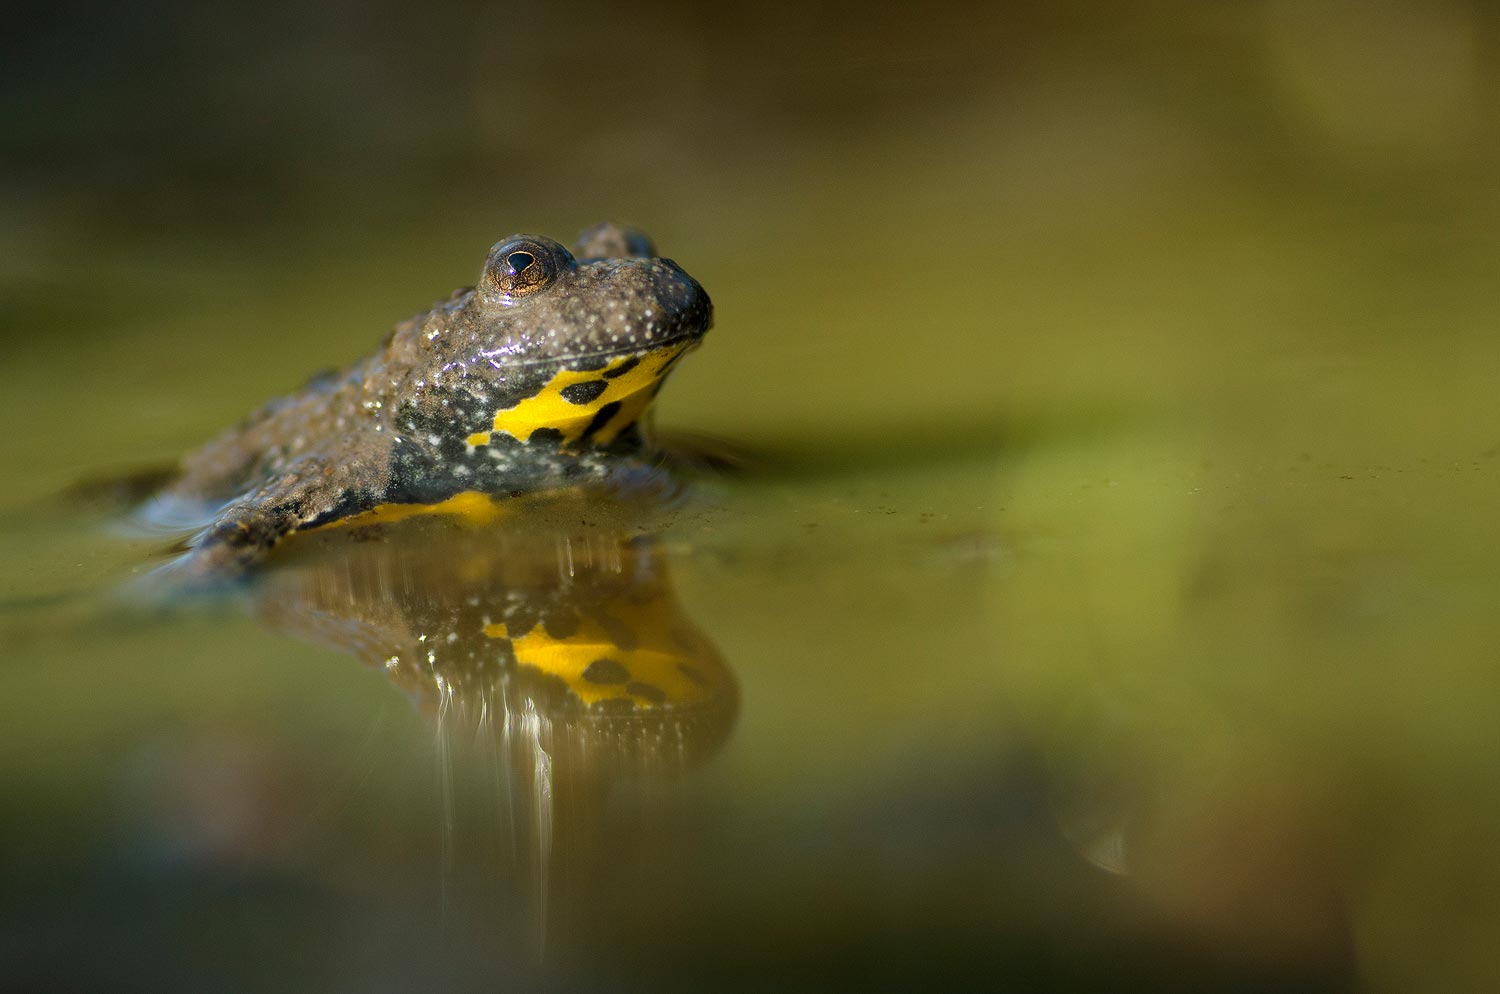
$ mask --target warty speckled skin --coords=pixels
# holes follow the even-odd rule
[[[374,354],[340,373],[320,374],[294,394],[274,401],[182,462],[179,475],[156,498],[157,507],[209,506],[218,509],[179,567],[202,577],[233,574],[256,562],[292,531],[325,525],[382,505],[435,503],[468,491],[499,496],[605,477],[644,444],[638,422],[671,366],[704,335],[712,321],[712,305],[701,285],[670,260],[658,258],[644,234],[612,225],[600,225],[582,234],[575,254],[545,236],[516,235],[492,247],[477,287],[459,290],[427,312],[397,325]]]

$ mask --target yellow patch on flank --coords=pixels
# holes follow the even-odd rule
[[[537,429],[548,428],[561,432],[564,446],[578,441],[601,409],[617,402],[620,406],[607,422],[591,435],[591,441],[605,446],[644,414],[652,399],[653,390],[672,361],[689,347],[690,343],[684,342],[644,353],[632,368],[611,378],[606,375],[626,365],[635,356],[620,357],[599,370],[565,370],[557,374],[539,393],[495,414],[493,429],[526,442]],[[574,404],[563,397],[563,390],[569,386],[594,381],[604,382],[605,387],[597,397],[585,404]],[[486,433],[470,435],[470,444],[480,444],[472,440]]]
[[[491,437],[491,432],[476,432],[467,437],[466,442],[468,446],[475,447],[488,444]]]
[[[479,526],[490,524],[507,513],[500,503],[488,495],[473,491],[466,491],[435,504],[397,503],[382,504],[368,510],[320,526],[315,530],[389,523],[421,515],[447,515],[459,517],[467,524]]]

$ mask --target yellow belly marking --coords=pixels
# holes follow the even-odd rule
[[[590,436],[592,442],[605,446],[642,416],[650,405],[655,388],[672,362],[688,348],[691,343],[683,342],[645,353],[629,368],[616,373],[637,357],[620,357],[599,370],[565,370],[557,374],[539,393],[495,414],[492,431],[504,432],[521,441],[528,441],[537,429],[548,428],[560,431],[564,446],[578,441],[599,412],[608,405],[618,403],[620,408]],[[564,394],[564,389],[587,383],[603,383],[603,390],[585,404],[570,402]],[[469,436],[468,443],[476,446],[489,442],[490,432],[477,432]]]
[[[511,641],[517,663],[562,679],[585,706],[613,700],[629,700],[638,708],[689,707],[707,702],[721,693],[729,677],[712,646],[668,604],[649,601],[621,605],[615,616],[628,622],[636,641],[631,649],[618,645],[598,622],[584,617],[576,633],[561,639],[550,636],[541,623]],[[484,634],[492,638],[509,638],[504,622],[485,625]]]
[[[403,503],[382,504],[365,511],[318,526],[315,530],[389,523],[421,515],[449,515],[461,518],[465,523],[478,526],[492,523],[506,513],[499,502],[488,495],[473,491],[465,491],[440,502],[431,504]]]

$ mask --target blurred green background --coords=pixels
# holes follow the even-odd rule
[[[1028,5],[805,4],[768,11],[655,4],[28,5],[12,16],[0,61],[0,451],[11,471],[0,498],[0,852],[0,967],[16,986],[112,990],[863,989],[917,985],[1011,989],[1490,991],[1500,982],[1500,673],[1496,279],[1500,263],[1500,17],[1479,2],[1300,0],[1077,2]],[[640,225],[712,293],[718,326],[661,397],[660,422],[760,452],[764,469],[713,487],[716,510],[666,533],[679,596],[739,676],[742,713],[726,747],[677,783],[624,783],[593,819],[637,825],[604,874],[572,886],[576,907],[541,912],[495,883],[508,872],[453,841],[443,805],[484,791],[447,781],[431,728],[376,671],[270,631],[225,603],[163,614],[119,604],[114,592],[155,550],[55,498],[75,481],[172,459],[314,370],[367,353],[391,324],[474,279],[490,244],[515,230],[569,237],[601,218]],[[584,922],[537,951],[536,922],[547,915]]]

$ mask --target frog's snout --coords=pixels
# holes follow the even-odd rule
[[[670,269],[673,284],[679,288],[674,296],[673,307],[676,317],[672,337],[701,338],[713,325],[713,304],[705,288],[671,259],[659,259],[658,263]]]

